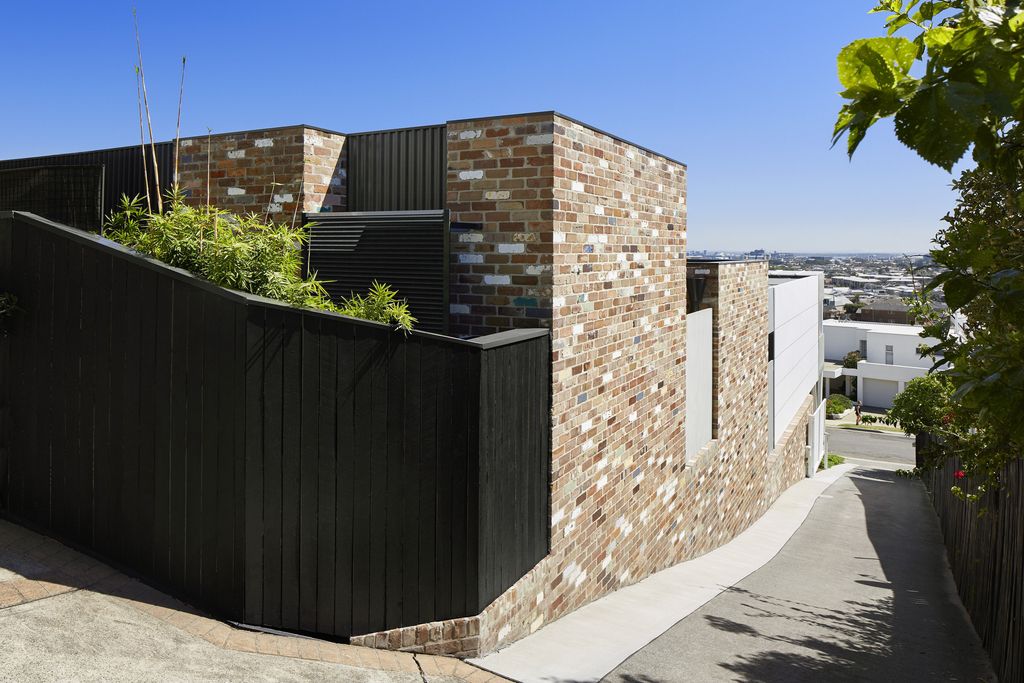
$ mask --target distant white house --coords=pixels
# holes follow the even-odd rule
[[[933,345],[939,340],[921,337],[921,326],[826,319],[823,324],[825,367],[823,376],[827,379],[840,376],[846,377],[844,394],[850,395],[856,381],[856,396],[865,406],[887,409],[893,406],[893,399],[911,379],[925,375],[932,364],[931,358],[921,358],[918,349],[922,344]],[[855,368],[837,368],[850,351],[859,351],[861,359]]]

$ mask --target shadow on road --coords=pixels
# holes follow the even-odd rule
[[[709,614],[704,617],[708,625],[721,631],[754,638],[767,647],[753,654],[739,654],[718,664],[737,676],[735,680],[757,682],[785,681],[966,680],[992,680],[989,664],[959,602],[947,568],[945,553],[934,515],[919,481],[899,478],[890,470],[861,468],[848,475],[863,503],[867,534],[879,560],[884,577],[862,574],[852,582],[878,590],[878,599],[846,599],[841,609],[787,600],[734,587],[728,592],[741,596],[746,618],[741,622]],[[842,591],[848,575],[836,578],[835,591]],[[789,630],[796,635],[786,635],[785,622],[802,625]],[[806,635],[809,626],[816,635]]]

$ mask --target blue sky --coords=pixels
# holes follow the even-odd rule
[[[953,199],[947,174],[926,164],[894,139],[889,124],[872,131],[851,163],[839,148],[829,149],[831,127],[840,102],[834,64],[837,50],[855,38],[878,34],[882,18],[867,14],[873,1],[813,2],[575,2],[329,2],[313,4],[251,1],[141,2],[139,6],[146,70],[158,139],[173,138],[180,56],[188,55],[183,135],[305,123],[348,132],[433,123],[472,116],[554,109],[688,163],[690,249],[776,249],[792,251],[925,251]],[[0,110],[0,159],[131,144],[138,139],[131,2],[56,0],[49,3],[11,3],[5,7],[4,39],[0,44],[6,105]]]

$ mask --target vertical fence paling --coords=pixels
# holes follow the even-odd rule
[[[931,471],[926,477],[943,534],[951,567],[960,595],[1000,680],[1015,681],[1024,679],[1024,465],[1020,460],[1013,461],[1003,470],[1003,487],[987,493],[980,505],[962,501],[950,492],[959,463],[949,458],[943,466]],[[985,515],[978,515],[981,506],[986,509]]]
[[[0,290],[17,293],[24,309],[3,349],[0,421],[0,506],[5,514],[112,559],[221,617],[263,626],[342,636],[475,614],[534,565],[548,550],[549,341],[545,332],[524,329],[467,342],[424,332],[407,335],[374,324],[286,306],[218,288],[66,227],[18,214],[0,216]]]

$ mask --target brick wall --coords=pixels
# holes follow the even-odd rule
[[[210,200],[213,205],[239,213],[267,214],[272,220],[290,222],[297,211],[319,211],[322,207],[344,207],[344,170],[341,164],[344,136],[301,126],[223,134],[182,139],[179,166],[179,183],[193,204],[202,205],[207,202],[207,157],[210,159]]]
[[[452,122],[447,125],[448,184],[447,202],[452,222],[479,224],[481,228],[453,234],[451,242],[450,329],[453,335],[478,336],[516,327],[533,327],[549,324],[552,305],[552,217],[555,204],[553,184],[554,171],[553,118],[551,114]]]
[[[551,554],[477,616],[353,637],[355,644],[467,656],[490,651],[523,636],[602,595],[723,544],[752,523],[785,488],[802,477],[808,402],[774,452],[768,447],[767,266],[763,261],[716,265],[705,298],[714,309],[715,444],[689,467],[685,464],[686,172],[684,165],[551,113],[448,123],[448,204],[454,222],[479,226],[452,236],[451,324],[455,334],[478,335],[519,326],[549,326],[552,333],[552,457]],[[304,187],[301,196],[282,197],[280,213],[287,213],[298,200],[305,211],[344,204],[343,137],[298,128],[215,138],[214,167],[225,172],[214,189],[214,200],[237,210],[258,210],[275,196],[266,178],[269,169]],[[205,158],[198,151],[202,138],[189,142],[191,157],[183,174],[192,190],[205,175]]]
[[[480,614],[474,639],[431,639],[429,634],[466,632],[461,619],[434,626],[423,637],[416,627],[356,638],[353,642],[428,651],[463,655],[490,651],[517,639],[600,596],[725,543],[756,520],[783,490],[802,477],[808,410],[800,413],[775,453],[768,448],[767,263],[749,262],[717,266],[706,293],[715,310],[716,448],[705,449],[692,468],[685,465],[686,167],[560,116],[548,115],[449,123],[449,204],[455,221],[482,222],[482,231],[463,233],[453,248],[453,319],[464,333],[480,334],[522,324],[548,324],[553,337],[551,554]],[[538,311],[512,300],[536,295]],[[509,246],[518,244],[522,262],[510,258]],[[537,280],[516,280],[529,274],[536,268]]]

